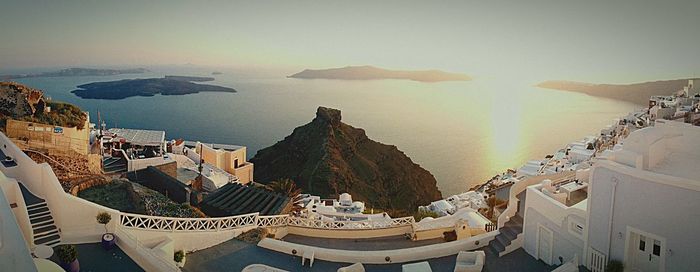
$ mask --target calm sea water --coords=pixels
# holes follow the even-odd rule
[[[227,71],[210,84],[234,87],[239,93],[203,93],[181,96],[134,97],[121,100],[94,100],[82,99],[69,92],[78,85],[91,82],[133,78],[158,77],[169,74],[210,76],[211,70],[162,70],[148,74],[99,77],[20,78],[19,82],[44,90],[52,99],[73,103],[90,112],[92,121],[96,122],[98,109],[109,127],[121,127],[165,130],[167,139],[176,138],[242,145],[248,146],[248,158],[252,157],[259,149],[269,146],[282,139],[296,127],[309,122],[314,117],[316,108],[320,105],[340,109],[345,123],[365,129],[369,137],[380,142],[397,146],[416,162],[434,174],[438,181],[438,186],[445,196],[462,192],[469,188],[508,168],[517,168],[529,159],[540,158],[557,150],[569,142],[593,134],[616,118],[638,107],[629,103],[568,92],[541,89],[522,84],[493,80],[478,80],[467,82],[424,83],[394,80],[356,81],[288,79],[282,74],[265,75]]]

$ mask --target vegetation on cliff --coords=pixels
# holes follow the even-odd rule
[[[267,183],[287,178],[294,181],[303,192],[333,198],[344,192],[351,193],[354,199],[366,202],[370,207],[396,211],[393,216],[413,214],[419,205],[425,205],[442,197],[433,175],[415,163],[395,146],[387,145],[369,139],[363,129],[355,128],[341,122],[341,114],[339,110],[319,107],[313,121],[295,129],[291,135],[270,147],[260,150],[251,161],[256,165],[254,174],[258,182]]]

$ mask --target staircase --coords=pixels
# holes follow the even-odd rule
[[[61,242],[60,231],[55,225],[53,218],[45,200],[38,197],[29,192],[25,186],[19,183],[22,194],[26,204],[30,222],[33,230],[34,242],[35,245],[45,245],[53,247]]]
[[[119,157],[105,157],[107,158],[103,158],[103,169],[105,174],[117,174],[127,172],[127,163],[126,159]]]
[[[516,213],[516,215],[510,218],[508,222],[505,223],[503,227],[499,229],[500,233],[489,244],[485,249],[488,250],[496,256],[501,256],[502,252],[506,251],[506,249],[511,243],[514,240],[522,233],[523,229],[523,218]]]

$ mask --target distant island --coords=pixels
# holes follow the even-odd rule
[[[472,79],[468,76],[463,74],[445,72],[438,70],[409,71],[395,70],[391,70],[370,66],[349,66],[341,68],[324,69],[316,70],[308,69],[287,77],[291,78],[314,79],[329,79],[352,80],[365,80],[388,79],[404,79],[423,82],[456,81],[468,81]]]
[[[212,77],[208,77],[188,76],[179,76],[167,75],[166,74],[165,79],[173,79],[185,81],[197,82],[201,82],[212,81],[216,79]]]
[[[115,100],[122,99],[134,96],[155,96],[156,94],[167,95],[179,95],[192,94],[202,92],[221,92],[236,93],[235,89],[226,87],[211,85],[193,83],[190,81],[206,81],[213,80],[213,78],[180,76],[166,76],[162,78],[134,79],[127,79],[114,81],[89,83],[77,86],[79,88],[71,92],[82,98],[89,99],[104,99]]]
[[[687,85],[689,79],[664,80],[631,84],[596,84],[568,81],[558,81],[556,80],[543,82],[536,85],[538,87],[551,89],[584,93],[589,95],[614,99],[630,102],[641,105],[647,105],[650,96],[657,95],[669,95],[682,89]],[[693,79],[698,81],[699,79]]]
[[[216,71],[212,72],[212,75],[220,75],[223,73],[221,72]]]
[[[66,68],[68,69],[57,70],[59,71],[46,72],[30,74],[8,75],[1,75],[0,78],[9,79],[27,78],[36,77],[61,77],[84,76],[105,76],[125,74],[141,74],[150,71],[144,68],[122,69],[103,69],[81,68]]]

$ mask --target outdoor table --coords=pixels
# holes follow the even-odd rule
[[[589,185],[586,183],[582,183],[580,184],[575,182],[571,182],[560,186],[559,189],[564,192],[567,193],[567,200],[569,200],[572,192],[580,190],[585,188]]]
[[[53,254],[54,252],[52,248],[48,246],[44,245],[39,245],[35,247],[34,254],[37,258],[46,259],[50,258]]]

